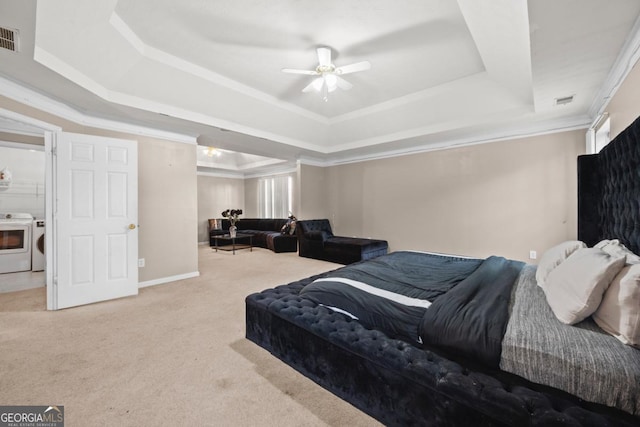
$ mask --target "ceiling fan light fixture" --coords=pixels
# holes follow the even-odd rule
[[[323,76],[329,92],[334,92],[337,88],[337,78],[335,74],[324,74],[324,76]]]
[[[321,76],[313,81],[313,89],[318,92],[320,92],[325,82],[325,81]]]
[[[314,91],[321,93],[322,98],[326,103],[328,100],[328,93],[334,91],[338,88],[345,90],[351,89],[354,86],[339,76],[346,74],[369,70],[372,65],[367,61],[363,61],[340,67],[336,67],[331,61],[331,49],[328,47],[317,47],[318,65],[314,70],[307,70],[283,68],[282,72],[293,74],[297,74],[313,76],[317,76],[314,80],[302,89],[303,93]]]

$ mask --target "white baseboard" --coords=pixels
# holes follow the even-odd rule
[[[37,272],[27,271],[25,272],[8,273],[0,274],[0,293],[12,292],[36,288],[45,286],[46,280],[45,273],[42,271]]]
[[[190,278],[197,277],[200,275],[199,271],[194,271],[196,272],[192,272],[179,275],[165,277],[157,279],[150,280],[138,283],[138,288],[140,288],[158,285],[176,281]]]

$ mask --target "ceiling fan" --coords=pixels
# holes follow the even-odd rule
[[[363,61],[340,67],[336,67],[331,61],[331,49],[327,47],[317,47],[317,53],[319,65],[313,70],[305,70],[285,68],[281,70],[286,73],[316,76],[318,77],[301,90],[306,93],[314,90],[321,93],[324,101],[328,101],[328,93],[335,91],[338,87],[344,90],[350,90],[353,85],[341,77],[341,75],[367,70],[371,68],[371,64],[367,61]]]

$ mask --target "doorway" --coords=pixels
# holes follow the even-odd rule
[[[17,136],[16,138],[24,144],[24,140],[30,140],[29,148],[43,151],[45,156],[44,167],[44,187],[43,191],[44,199],[44,209],[43,213],[45,224],[51,224],[53,203],[52,194],[53,183],[52,176],[53,163],[52,158],[52,143],[55,135],[61,131],[60,127],[8,110],[0,108],[0,133]],[[47,309],[53,309],[54,294],[53,283],[53,269],[48,267],[53,265],[53,251],[51,227],[45,227],[44,236],[44,246],[45,264],[44,271],[39,274],[43,275],[46,288],[46,294]],[[5,140],[14,138],[1,138]]]
[[[11,111],[0,108],[0,133],[40,138],[44,141],[45,168],[44,187],[44,241],[46,304],[48,310],[54,310],[137,294],[138,290],[137,258],[138,254],[137,141],[62,132],[61,128]]]
[[[12,141],[0,140],[0,293],[43,287],[46,285],[45,274],[44,235],[45,227],[45,158],[43,138],[34,138],[40,141],[41,145],[22,143]]]

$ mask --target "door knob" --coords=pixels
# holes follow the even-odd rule
[[[127,227],[131,230],[133,230],[137,227],[136,226],[135,224],[131,224]]]

